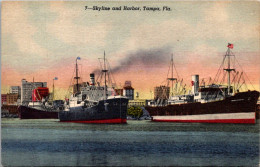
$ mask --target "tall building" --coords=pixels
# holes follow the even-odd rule
[[[21,87],[19,86],[11,86],[10,89],[10,93],[13,94],[18,94],[19,98],[21,95]]]
[[[154,99],[168,99],[169,97],[170,91],[170,87],[164,86],[157,86],[159,87],[155,87],[154,90]]]
[[[18,95],[19,97],[18,93],[9,93],[11,94],[7,94],[6,99],[7,106],[8,105],[17,105]]]
[[[32,101],[32,93],[33,89],[35,89],[39,87],[47,87],[47,82],[29,82],[24,79],[22,79],[21,90],[21,102],[22,104],[27,103]]]
[[[123,88],[123,96],[126,96],[129,100],[133,100],[134,98],[134,89],[131,85],[131,81],[125,81],[125,84]]]

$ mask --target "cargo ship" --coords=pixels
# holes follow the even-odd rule
[[[46,87],[38,87],[32,90],[32,101],[28,103],[30,104],[24,105],[20,105],[18,108],[18,115],[20,119],[58,119],[58,113],[59,109],[62,109],[63,103],[61,100],[56,100],[51,103],[53,104],[49,104],[48,100],[49,96],[49,89]]]
[[[253,124],[256,122],[257,101],[259,97],[259,92],[254,90],[255,91],[249,91],[239,92],[239,88],[241,87],[241,84],[235,84],[231,87],[231,83],[235,83],[235,81],[240,81],[243,73],[236,72],[234,68],[231,68],[230,57],[235,55],[231,54],[231,49],[233,49],[233,44],[228,44],[228,48],[218,72],[212,84],[199,86],[199,75],[193,75],[191,83],[192,87],[192,91],[188,94],[184,94],[168,96],[163,96],[166,98],[157,98],[147,106],[145,108],[149,113],[152,117],[152,121],[163,122],[172,122],[207,123],[230,123]],[[222,82],[224,82],[225,77],[227,73],[227,85],[221,84],[213,84],[218,80],[221,70],[224,70]],[[177,81],[177,78],[173,78],[173,73],[172,71],[172,76],[167,80],[173,83]],[[234,77],[231,81],[231,72],[235,72]],[[172,70],[173,71],[173,57],[171,60]]]
[[[90,73],[90,84],[89,82],[85,85],[81,85],[79,89],[79,80],[80,78],[78,74],[78,67],[77,60],[80,60],[80,57],[77,57],[76,62],[76,75],[73,80],[76,81],[75,88],[75,92],[72,93],[69,99],[65,102],[66,106],[64,111],[59,112],[58,114],[60,122],[88,123],[126,123],[126,118],[128,102],[127,98],[123,96],[117,95],[116,94],[113,87],[109,87],[109,82],[111,79],[109,76],[109,71],[106,67],[108,66],[106,60],[104,52],[103,64],[100,78],[100,82],[96,82],[94,73]],[[101,86],[101,82],[105,83]],[[104,81],[101,81],[103,77]]]

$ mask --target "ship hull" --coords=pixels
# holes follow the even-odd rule
[[[26,106],[22,106],[22,105],[18,107],[18,115],[20,119],[58,119],[58,112],[56,111],[50,111],[42,110],[34,108],[33,108]]]
[[[249,112],[251,113],[239,113],[217,114],[213,114],[195,115],[175,116],[153,116],[153,121],[160,122],[170,122],[197,123],[237,123],[254,124],[255,122],[255,113],[253,112]]]
[[[66,121],[62,121],[60,122],[65,122],[80,123],[90,123],[101,124],[105,124],[103,123],[107,124],[111,124],[116,123],[116,124],[121,123],[126,123],[126,119],[123,119],[119,118],[117,119],[107,119],[97,120],[99,119],[95,120],[76,120]]]
[[[223,100],[211,102],[203,103],[198,102],[194,103],[187,103],[153,107],[151,106],[145,107],[151,116],[153,121],[168,122],[183,122],[214,123],[237,123],[254,124],[255,122],[256,116],[257,100],[259,96],[259,92],[255,91],[244,92],[238,93],[233,96],[226,98]]]
[[[83,107],[73,108],[72,107],[70,111],[63,111],[59,112],[59,116],[60,122],[64,122],[85,123],[126,123],[126,117],[127,109],[128,99],[124,98],[115,98],[113,99],[101,100],[96,106],[85,108]]]

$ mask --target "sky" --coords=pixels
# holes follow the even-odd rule
[[[217,1],[211,2],[204,1],[182,2],[178,1],[172,2],[77,2],[73,1],[39,2],[10,1],[2,2],[1,15],[1,93],[7,93],[10,86],[19,86],[23,78],[28,81],[47,82],[51,91],[54,77],[58,77],[55,83],[57,97],[62,99],[70,84],[75,64],[76,57],[80,56],[79,67],[82,81],[89,81],[89,74],[101,68],[98,59],[103,57],[105,52],[117,84],[123,86],[126,80],[130,80],[136,92],[139,92],[140,98],[150,98],[154,87],[163,84],[166,79],[172,53],[177,72],[173,75],[183,78],[183,82],[190,86],[191,76],[198,73],[201,78],[214,78],[226,52],[228,43],[234,44],[233,52],[254,88],[259,90],[260,76],[260,45],[259,36],[260,28],[259,3],[255,1],[240,2],[236,1],[221,2]],[[141,10],[133,11],[124,10],[118,11],[98,11],[89,9],[85,10],[85,5],[90,8],[94,6],[117,7],[140,7]],[[161,11],[152,11],[143,10],[143,6],[150,7],[159,7]],[[168,7],[171,11],[162,11],[164,6]]]

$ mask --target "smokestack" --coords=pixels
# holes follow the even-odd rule
[[[194,75],[193,74],[191,83],[192,85],[192,93],[194,94],[198,92],[199,88],[199,75]]]
[[[92,73],[90,75],[90,85],[95,85],[95,75],[96,74]]]

